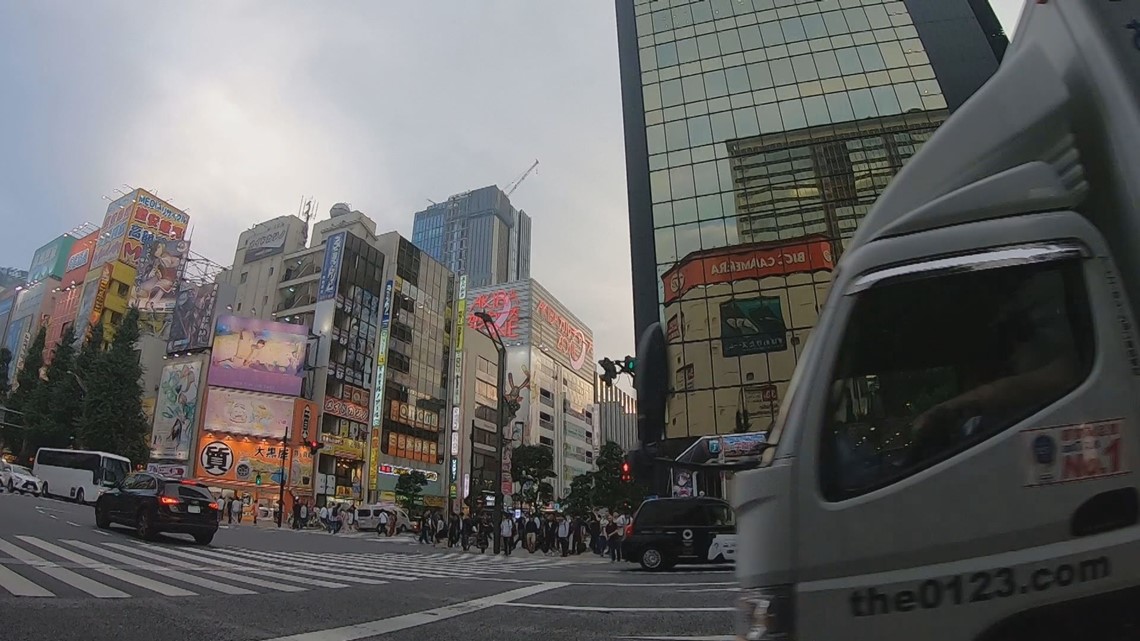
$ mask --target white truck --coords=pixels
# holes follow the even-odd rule
[[[738,640],[796,639],[801,641],[1082,640],[1140,639],[1140,480],[1135,472],[1140,450],[1140,361],[1136,333],[1140,271],[1140,0],[1029,0],[1011,45],[996,75],[950,118],[895,179],[865,220],[836,268],[833,285],[757,467],[734,475],[733,499],[738,521],[737,574],[741,590],[736,625]]]

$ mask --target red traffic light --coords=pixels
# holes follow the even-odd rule
[[[628,461],[623,461],[621,468],[621,481],[625,482],[629,482],[632,480],[631,473],[631,469],[630,465]]]
[[[318,451],[324,447],[324,444],[318,441],[313,440],[306,443],[307,447],[311,450],[309,451],[314,454]]]

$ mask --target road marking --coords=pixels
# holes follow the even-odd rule
[[[168,566],[178,568],[192,570],[199,570],[210,569],[200,564],[196,564],[183,561],[169,557],[169,556],[148,551],[142,545],[128,545],[116,543],[106,543],[108,547],[128,552],[134,555],[162,562]]]
[[[429,623],[444,620],[479,611],[495,606],[508,604],[512,601],[563,587],[563,583],[552,582],[519,588],[503,593],[429,610],[353,625],[271,639],[266,641],[352,641],[418,627]]]
[[[59,557],[67,559],[86,568],[124,582],[167,596],[175,597],[198,596],[194,592],[154,580],[123,570],[113,567],[34,537],[21,535],[16,537],[24,542],[40,548]]]
[[[129,594],[88,578],[66,569],[57,567],[43,558],[22,549],[7,541],[0,539],[0,551],[15,559],[23,561],[30,566],[47,575],[95,597],[100,598],[130,598]]]
[[[58,520],[58,517],[54,515],[50,514],[47,515],[47,516],[52,519]]]
[[[732,592],[739,591],[740,587],[724,587],[722,588],[711,588],[689,589],[684,589],[678,590],[678,592],[687,593],[721,592]]]
[[[159,566],[148,562],[142,561],[83,542],[74,540],[64,540],[63,542],[74,547],[102,556],[139,569],[154,572],[162,575],[188,584],[195,585],[226,594],[235,595],[256,594],[256,592],[242,588],[221,583],[166,567]]]
[[[240,554],[243,560],[249,559],[250,564],[293,571],[291,567],[282,566],[297,566],[301,569],[319,572],[323,571],[335,575],[338,580],[345,580],[350,582],[383,584],[388,582],[371,579],[380,571],[361,568],[347,567],[330,562],[323,561],[320,556],[301,553],[282,553],[274,558],[273,553],[248,550],[235,550],[227,553]],[[384,579],[403,580],[413,580],[421,577],[405,576],[401,574],[384,573]]]
[[[665,607],[620,607],[598,606],[585,606],[554,604],[517,603],[504,603],[503,606],[538,609],[548,609],[569,611],[600,612],[608,613],[617,612],[733,612],[736,608],[728,607],[687,608]]]
[[[106,536],[111,536],[111,533],[101,530],[97,529],[93,529],[94,532],[101,535]]]
[[[716,635],[712,636],[625,636],[616,638],[622,639],[648,641],[732,641],[736,638],[732,635]]]
[[[290,585],[273,582],[224,571],[216,571],[212,574],[217,577],[233,581],[241,582],[266,588],[286,592],[297,592],[306,591],[306,588],[302,588]]]
[[[70,525],[76,527],[81,527],[80,524],[70,521],[66,521],[68,525]]]
[[[54,597],[53,593],[15,572],[0,564],[0,587],[15,596],[32,597]]]
[[[736,586],[736,582],[713,582],[709,583],[701,582],[660,583],[632,583],[610,582],[565,582],[569,586],[591,586],[614,587],[633,587],[637,588],[656,587],[693,587],[716,586]],[[534,580],[487,577],[479,580],[502,582],[525,583],[534,583],[538,581]]]

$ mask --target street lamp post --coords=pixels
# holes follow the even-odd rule
[[[494,529],[494,541],[493,552],[498,555],[502,548],[501,525],[504,496],[503,489],[503,469],[505,457],[503,436],[506,400],[505,394],[506,358],[506,349],[498,330],[491,316],[484,311],[477,311],[474,315],[482,321],[486,333],[495,343],[498,355],[497,382],[497,409],[496,449],[498,461],[496,469],[495,510],[491,525]]]

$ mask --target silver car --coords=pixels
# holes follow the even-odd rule
[[[28,493],[38,496],[42,495],[43,481],[38,478],[28,468],[18,465],[4,462],[0,462],[0,486],[10,493],[17,492],[24,494]]]

